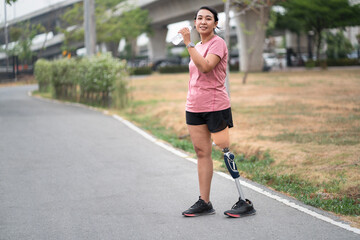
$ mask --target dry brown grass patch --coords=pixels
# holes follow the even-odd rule
[[[337,194],[341,194],[352,197],[359,196],[360,176],[360,70],[351,70],[290,72],[262,73],[250,74],[246,85],[242,85],[242,73],[230,74],[231,100],[235,127],[230,131],[231,135],[232,149],[247,156],[260,156],[264,151],[269,150],[274,159],[273,166],[280,166],[278,174],[294,174],[313,183],[329,183],[335,180],[339,180],[339,190]],[[186,99],[189,74],[156,74],[149,77],[133,80],[131,84],[134,88],[132,95],[134,101],[143,101],[153,103],[136,107],[134,111],[148,114],[159,120],[164,127],[174,129],[178,136],[187,134],[184,111]]]

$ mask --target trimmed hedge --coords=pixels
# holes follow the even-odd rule
[[[152,68],[150,67],[135,67],[130,69],[130,74],[133,75],[148,75],[152,74]]]
[[[52,67],[52,85],[54,89],[54,93],[56,98],[61,99],[76,100],[77,95],[76,88],[78,82],[76,78],[78,71],[77,67],[78,65],[74,59],[69,59],[65,58],[51,62],[52,64],[51,69]]]
[[[327,66],[353,66],[360,65],[360,61],[357,59],[327,59],[326,62]]]
[[[231,64],[233,65],[229,65],[229,69],[230,71],[239,72],[240,71],[240,67],[239,64]]]
[[[48,92],[51,90],[52,78],[52,69],[51,64],[50,62],[43,59],[40,59],[36,62],[34,70],[34,75],[35,75],[39,85],[39,91],[42,92]]]
[[[65,58],[60,60],[48,61],[41,59],[36,62],[34,74],[39,83],[39,90],[42,92],[52,92],[55,98],[81,102],[93,105],[108,106],[112,105],[117,108],[121,108],[125,106],[128,100],[128,91],[126,78],[128,74],[126,62],[115,59],[108,55],[101,55],[92,57],[77,59],[69,59]]]
[[[318,61],[316,61],[310,60],[305,63],[305,65],[307,68],[320,67],[326,68],[328,66],[360,66],[360,61],[357,59],[349,59],[345,58],[347,59],[329,59]]]

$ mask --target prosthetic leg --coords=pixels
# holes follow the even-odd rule
[[[223,150],[224,156],[224,161],[227,168],[232,177],[234,178],[235,182],[239,195],[239,202],[235,203],[231,210],[225,211],[224,214],[230,217],[234,217],[236,218],[255,214],[256,210],[255,210],[251,201],[245,198],[239,181],[240,175],[235,162],[234,159],[234,155],[230,152],[228,148],[224,148]]]
[[[227,168],[232,177],[234,178],[239,195],[240,199],[245,199],[244,196],[239,180],[240,175],[234,160],[234,155],[229,151],[230,150],[226,148],[223,150],[224,154],[224,160]]]

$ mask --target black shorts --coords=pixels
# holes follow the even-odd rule
[[[215,133],[224,130],[226,127],[230,127],[229,128],[233,127],[233,122],[232,117],[231,108],[229,108],[224,110],[211,112],[205,112],[195,113],[186,111],[186,123],[189,125],[200,125],[205,124],[209,127],[208,128],[211,133]]]

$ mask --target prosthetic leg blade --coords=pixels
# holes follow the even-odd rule
[[[254,215],[256,211],[253,206],[252,202],[250,200],[246,199],[245,198],[241,187],[239,179],[240,175],[235,162],[234,160],[234,156],[231,152],[227,151],[228,152],[224,152],[224,161],[227,168],[232,177],[234,178],[235,182],[239,195],[239,201],[234,204],[231,210],[225,211],[224,214],[229,217],[237,218],[252,215]]]
[[[224,158],[225,164],[229,172],[233,178],[234,178],[239,195],[241,199],[245,199],[244,196],[239,180],[240,175],[235,162],[234,159],[235,158],[233,154],[231,152],[228,152],[224,153]]]

